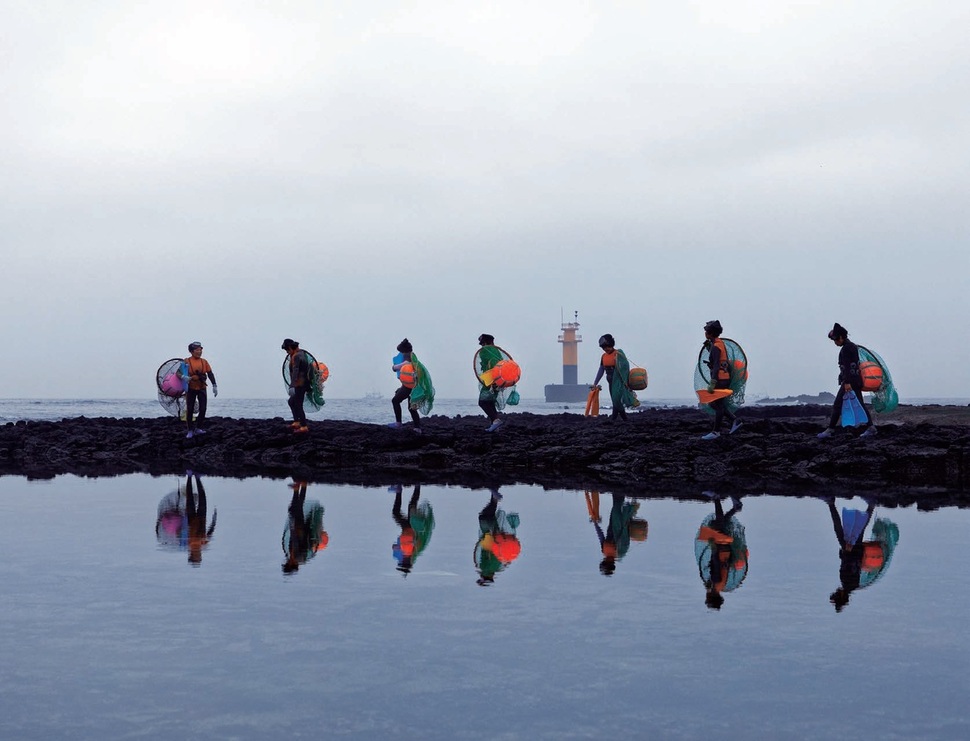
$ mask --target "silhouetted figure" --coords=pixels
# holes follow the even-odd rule
[[[899,537],[898,527],[888,519],[876,517],[871,528],[871,540],[864,540],[865,531],[873,517],[875,504],[869,503],[866,511],[843,508],[840,516],[832,496],[826,499],[836,536],[840,545],[840,587],[830,595],[830,600],[837,612],[841,612],[848,602],[852,591],[869,586],[879,579],[887,569]]]
[[[184,491],[179,489],[165,496],[159,504],[156,526],[156,535],[161,545],[188,551],[188,562],[194,566],[201,566],[202,551],[207,547],[216,526],[217,511],[214,511],[211,523],[207,527],[207,503],[205,490],[200,478],[191,471],[187,471]]]
[[[434,514],[429,502],[419,502],[420,494],[420,484],[416,484],[408,504],[407,516],[401,511],[402,503],[403,485],[397,485],[389,488],[396,493],[391,515],[401,529],[401,533],[392,548],[392,553],[397,563],[397,569],[406,577],[411,571],[416,559],[429,543],[434,527]]]
[[[473,552],[478,575],[477,584],[481,586],[488,586],[494,582],[495,575],[503,570],[520,555],[521,545],[516,534],[520,516],[516,513],[507,513],[498,506],[503,496],[494,487],[490,492],[490,502],[479,512],[479,538]]]
[[[732,508],[725,513],[719,496],[711,492],[704,492],[713,499],[715,511],[702,522],[695,539],[695,554],[700,576],[706,588],[705,603],[708,608],[719,610],[725,601],[722,593],[732,591],[740,586],[748,572],[748,556],[744,528],[734,516],[744,507],[739,499],[731,496]]]
[[[305,563],[329,545],[329,537],[323,524],[324,508],[318,501],[312,500],[308,503],[306,499],[307,482],[296,480],[290,486],[292,495],[288,510],[288,519],[282,540],[282,548],[285,558],[282,568],[283,573],[290,574],[294,573]]]
[[[635,516],[639,509],[640,502],[627,502],[623,495],[613,494],[610,514],[606,529],[602,528],[599,507],[600,493],[595,491],[587,491],[585,495],[590,521],[594,524],[603,557],[600,563],[600,572],[605,576],[611,576],[615,571],[617,561],[623,558],[628,551],[631,540],[643,541],[647,538],[648,522]]]

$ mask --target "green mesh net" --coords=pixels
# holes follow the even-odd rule
[[[744,404],[745,390],[748,377],[748,363],[745,352],[736,341],[726,338],[720,338],[725,346],[727,353],[728,366],[731,376],[729,388],[733,391],[732,395],[726,398],[727,407],[732,413]],[[712,376],[709,364],[711,343],[705,342],[700,350],[694,374],[694,391],[706,390],[710,385]],[[703,404],[702,408],[710,414],[714,414],[714,410],[707,404]]]
[[[188,371],[184,367],[184,360],[180,358],[172,358],[162,363],[156,371],[156,384],[159,403],[167,413],[181,419],[185,419],[186,405],[185,392],[187,384],[185,380]]]
[[[616,348],[616,363],[610,387],[610,396],[614,408],[620,405],[627,408],[637,407],[640,403],[634,391],[630,389],[628,385],[630,370],[630,364],[628,358],[622,350]]]
[[[424,364],[420,362],[416,354],[412,352],[411,360],[416,372],[416,383],[410,394],[409,408],[415,410],[421,415],[426,416],[431,412],[434,403],[435,391],[431,377],[429,372]]]
[[[880,366],[882,373],[882,383],[879,389],[872,393],[871,402],[875,411],[879,413],[885,413],[893,411],[898,405],[899,399],[887,365],[883,359],[875,352],[865,347],[858,345],[860,363],[873,362]]]
[[[899,539],[899,533],[898,526],[890,520],[883,518],[877,518],[872,529],[873,540],[866,543],[878,544],[882,552],[882,561],[880,565],[874,568],[866,568],[864,563],[860,576],[860,588],[869,586],[877,581],[884,574],[888,567]]]
[[[728,520],[727,532],[722,535],[730,539],[728,559],[724,566],[727,570],[727,580],[722,592],[729,592],[739,587],[748,573],[748,553],[744,527],[734,516]],[[719,555],[713,550],[718,546],[717,542],[705,537],[704,533],[710,531],[710,527],[716,516],[713,512],[704,519],[695,538],[694,547],[695,557],[701,578],[706,585],[710,585],[712,580],[711,571],[711,558]]]
[[[317,412],[325,405],[323,394],[325,379],[319,369],[323,367],[310,352],[301,349],[307,363],[307,379],[310,385],[304,400],[304,408],[309,412]],[[290,359],[288,355],[283,361],[282,374],[285,386],[288,391],[294,386],[290,377]]]
[[[520,398],[515,385],[501,388],[494,386],[486,386],[481,379],[481,375],[495,367],[501,360],[513,360],[512,355],[497,345],[487,345],[478,349],[473,356],[473,371],[479,386],[479,400],[484,401],[493,400],[498,410],[504,409],[506,405],[517,405]]]

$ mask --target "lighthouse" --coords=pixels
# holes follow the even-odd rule
[[[574,315],[574,321],[570,322],[563,321],[561,325],[561,333],[558,338],[558,342],[562,344],[562,384],[549,384],[545,386],[545,402],[580,402],[586,399],[589,386],[578,384],[578,344],[583,340],[579,333],[578,310]]]

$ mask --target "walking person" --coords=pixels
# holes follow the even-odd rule
[[[208,361],[202,357],[203,347],[201,343],[196,341],[189,344],[188,349],[190,356],[184,360],[184,372],[187,378],[186,403],[186,420],[188,428],[186,438],[190,439],[197,435],[207,434],[203,426],[206,420],[207,404],[207,381],[212,383],[213,397],[218,396],[218,389],[215,377]],[[193,419],[197,403],[198,405],[198,415]]]
[[[717,320],[711,320],[704,325],[705,336],[706,340],[705,344],[709,352],[709,357],[707,364],[710,370],[710,382],[708,386],[708,393],[720,389],[730,389],[732,382],[732,369],[725,343],[721,338],[723,329],[721,323]],[[738,420],[731,408],[730,396],[714,399],[709,404],[715,415],[713,429],[701,438],[705,440],[717,439],[720,435],[720,431],[725,417],[731,424],[729,434],[733,434],[742,426],[742,422]]]
[[[836,321],[828,336],[840,350],[838,359],[839,373],[838,381],[839,385],[828,427],[816,436],[821,440],[832,436],[842,416],[843,402],[846,393],[852,391],[865,414],[866,426],[860,437],[869,437],[878,434],[870,413],[863,400],[863,381],[860,369],[859,347],[848,338],[848,331]]]
[[[598,339],[598,345],[603,351],[600,364],[592,386],[597,387],[601,378],[605,375],[609,387],[612,404],[611,420],[627,420],[625,407],[633,407],[638,404],[636,397],[628,385],[630,367],[629,362],[624,352],[615,347],[615,340],[611,334],[605,334]]]
[[[289,394],[288,405],[294,418],[291,426],[295,434],[304,434],[308,432],[307,418],[304,406],[306,396],[310,389],[310,375],[312,369],[310,360],[306,352],[301,349],[298,342],[290,338],[286,338],[280,347],[289,355]]]

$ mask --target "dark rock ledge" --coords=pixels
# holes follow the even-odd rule
[[[710,424],[710,417],[692,409],[653,409],[634,414],[624,424],[570,414],[550,415],[510,414],[499,433],[486,434],[484,417],[432,417],[424,421],[424,434],[356,422],[324,420],[312,422],[310,435],[293,435],[282,418],[267,420],[211,418],[206,436],[186,441],[183,426],[171,418],[135,419],[77,418],[55,422],[21,422],[0,426],[0,474],[45,478],[61,474],[108,476],[139,472],[165,476],[191,468],[211,476],[280,478],[293,475],[319,482],[371,485],[414,482],[477,486],[527,483],[552,488],[593,488],[648,496],[690,494],[713,488],[723,492],[766,492],[776,494],[866,494],[885,502],[933,507],[951,504],[970,506],[970,426],[941,412],[939,421],[923,408],[902,409],[879,421],[879,435],[865,440],[843,430],[830,440],[816,440],[828,414],[828,406],[747,406],[742,413],[746,424],[737,434],[712,441],[699,440]]]

